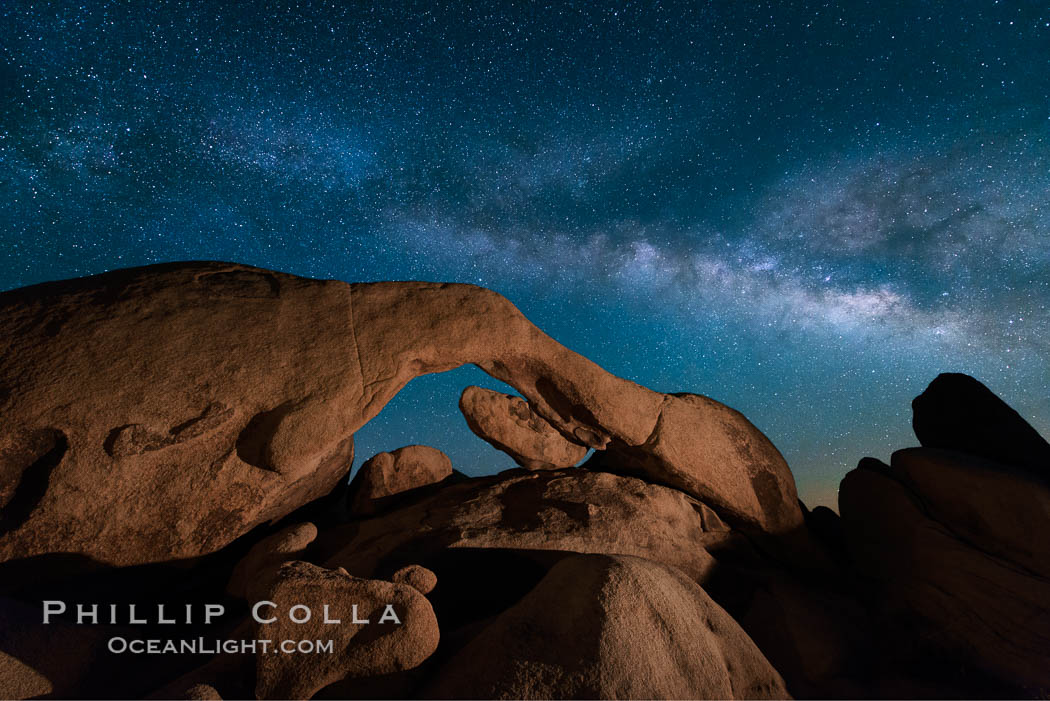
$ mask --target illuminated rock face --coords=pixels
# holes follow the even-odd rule
[[[154,266],[27,288],[0,295],[0,373],[5,427],[0,468],[4,503],[0,555],[4,560],[48,553],[75,553],[107,564],[126,565],[188,558],[218,550],[256,525],[281,516],[331,491],[346,473],[353,454],[351,410],[360,394],[360,371],[353,353],[353,331],[348,319],[350,292],[345,284],[314,281],[235,265],[203,263]]]
[[[422,695],[427,698],[617,698],[774,699],[789,698],[782,679],[739,625],[696,584],[675,568],[628,556],[574,555],[559,562],[533,590],[484,629],[458,656],[449,661]]]
[[[479,437],[510,456],[521,466],[527,469],[555,469],[575,466],[587,455],[587,448],[581,444],[568,440],[544,419],[531,410],[527,402],[521,398],[473,386],[465,388],[460,398],[459,406],[471,430]]]
[[[432,447],[420,445],[409,445],[390,452],[381,452],[364,462],[349,487],[348,496],[350,513],[356,516],[362,516],[374,514],[407,492],[438,483],[452,475],[453,471],[450,459],[442,452]]]
[[[255,697],[261,699],[308,699],[326,686],[346,680],[394,673],[417,667],[435,651],[440,637],[437,620],[430,604],[423,594],[411,585],[356,578],[340,571],[327,570],[306,562],[294,561],[281,566],[266,594],[266,613],[255,617],[258,640],[278,640],[320,641],[331,648],[315,655],[309,647],[301,654],[274,654],[256,653]]]
[[[791,471],[765,437],[740,415],[705,397],[663,395],[614,376],[546,336],[502,296],[477,286],[424,283],[353,284],[314,280],[233,264],[204,262],[157,265],[20,289],[0,295],[0,404],[5,423],[0,452],[0,560],[67,552],[117,566],[190,558],[218,550],[257,525],[278,518],[331,491],[346,475],[353,455],[353,433],[374,416],[413,377],[473,363],[519,390],[534,413],[575,445],[610,451],[610,462],[701,498],[734,524],[776,534],[797,528],[802,522]]]
[[[448,486],[433,495],[380,516],[333,527],[319,536],[319,551],[328,555],[325,567],[341,567],[358,576],[384,576],[390,568],[412,564],[417,557],[433,558],[448,550],[504,550],[628,554],[670,564],[701,582],[715,569],[715,560],[708,551],[718,549],[737,536],[707,507],[679,491],[634,478],[580,469],[532,471],[516,470]]]

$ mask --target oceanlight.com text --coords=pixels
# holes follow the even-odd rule
[[[334,652],[334,640],[283,640],[277,641],[265,639],[242,640],[197,638],[193,639],[152,639],[126,638],[117,636],[110,639],[107,645],[109,652],[117,654],[201,654],[212,655],[221,653],[232,654],[278,654],[330,654]]]

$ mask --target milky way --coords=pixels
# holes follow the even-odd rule
[[[552,336],[618,374],[660,390],[704,393],[740,409],[771,437],[789,460],[806,502],[834,504],[837,482],[860,458],[912,444],[909,403],[939,371],[967,371],[991,386],[1046,435],[1050,428],[1050,11],[1036,3],[1007,2],[725,3],[258,3],[266,8],[217,3],[7,3],[3,6],[0,145],[0,289],[178,258],[234,260],[311,276],[350,280],[417,279],[469,282],[500,290]],[[465,473],[481,474],[509,467],[510,461],[473,437],[456,411],[457,394],[467,383],[501,386],[473,368],[417,379],[357,436],[358,460],[415,441],[441,447]]]

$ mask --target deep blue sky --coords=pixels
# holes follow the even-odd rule
[[[1050,432],[1050,6],[1035,2],[520,3],[220,3],[4,2],[0,48],[0,289],[162,260],[229,259],[306,275],[350,280],[417,279],[471,282],[501,291],[548,333],[616,373],[660,390],[701,392],[739,408],[767,433],[788,458],[807,504],[834,503],[837,480],[861,458],[912,444],[909,401],[940,371],[971,372],[1023,413],[1044,435]],[[358,437],[359,459],[415,441],[440,447],[462,471],[478,474],[509,467],[511,461],[470,435],[455,406],[468,382],[500,387],[477,370],[467,369],[416,380]]]

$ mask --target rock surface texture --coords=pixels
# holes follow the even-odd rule
[[[782,679],[740,627],[696,583],[676,569],[638,558],[576,555],[560,561],[527,596],[498,617],[447,665],[423,695],[432,698],[604,699],[609,698],[712,699],[763,699],[788,697]]]
[[[0,560],[52,553],[76,553],[107,564],[125,565],[179,559],[216,551],[260,523],[281,517],[303,503],[327,494],[346,473],[352,458],[353,413],[360,395],[360,372],[353,351],[353,326],[347,322],[351,294],[346,284],[311,280],[234,265],[174,264],[127,270],[67,282],[49,283],[0,295],[0,403],[5,425],[0,452],[0,502],[3,506]]]
[[[587,447],[566,439],[543,418],[531,410],[527,402],[522,398],[472,386],[465,389],[460,398],[459,406],[471,430],[482,439],[511,456],[519,465],[528,469],[554,469],[574,466],[586,456]]]
[[[705,579],[716,563],[708,549],[720,547],[733,537],[728,528],[711,510],[682,492],[624,476],[573,469],[537,472],[515,471],[449,486],[430,498],[375,518],[334,528],[320,536],[318,553],[330,553],[324,566],[342,567],[355,576],[386,576],[390,571],[452,549],[511,549],[635,555],[674,565],[698,581]]]
[[[663,395],[614,376],[545,335],[499,294],[474,286],[425,283],[351,284],[313,280],[232,264],[182,263],[123,270],[83,279],[46,284],[0,294],[0,404],[6,423],[0,451],[0,560],[61,552],[81,555],[106,564],[125,565],[190,558],[218,550],[257,525],[280,518],[305,503],[329,493],[350,467],[353,433],[376,414],[413,377],[473,363],[519,390],[534,411],[560,432],[589,447],[622,453],[629,468],[703,499],[736,522],[775,534],[798,527],[802,521],[791,472],[769,442],[739,414],[705,397]]]
[[[596,454],[596,465],[602,468],[634,475],[682,490],[709,504],[733,525],[771,532],[781,532],[800,527],[803,519],[798,504],[793,477],[784,459],[772,443],[740,413],[707,397],[693,394],[664,395],[656,423],[649,437],[641,444],[633,445],[614,440],[605,451]]]
[[[437,483],[451,476],[453,471],[451,462],[445,454],[431,446],[411,445],[389,452],[379,453],[365,462],[351,483],[349,490],[350,510],[354,515],[369,515],[377,512],[390,502],[390,498],[411,490]]]
[[[317,527],[311,523],[303,523],[288,527],[256,543],[245,557],[235,566],[226,590],[230,595],[256,602],[265,590],[269,588],[280,567],[286,562],[299,559],[306,549],[317,538]]]
[[[257,654],[255,694],[259,699],[288,699],[309,698],[326,686],[347,679],[399,672],[418,666],[435,651],[439,638],[438,622],[427,599],[413,586],[351,577],[344,572],[327,570],[305,562],[290,562],[280,568],[265,600],[274,604],[273,611],[289,613],[294,606],[306,606],[310,613],[309,621],[299,622],[275,614],[273,623],[257,625],[257,638],[263,640],[332,641],[334,650],[329,653],[301,654]],[[389,606],[396,618],[383,619]],[[301,608],[297,615],[306,616]],[[358,619],[351,617],[356,609]],[[338,624],[325,621],[340,620]]]

